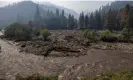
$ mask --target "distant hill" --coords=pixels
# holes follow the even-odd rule
[[[21,16],[23,23],[27,23],[29,20],[33,20],[36,9],[36,4],[38,4],[31,1],[21,1],[23,2],[14,3],[10,5],[4,6],[6,7],[1,7],[0,10],[0,26],[2,26],[2,27],[10,24],[14,22],[16,22],[17,18],[17,16]],[[51,3],[45,2],[47,3],[43,3],[39,4],[40,11],[43,16],[43,12],[44,14],[46,9],[47,11],[48,9],[54,12],[57,10],[55,9],[59,9],[60,12],[63,8],[66,13],[65,15],[68,16],[68,14],[75,15],[73,16],[78,17],[78,14],[74,11],[73,10],[58,6]]]
[[[108,4],[104,6],[102,6],[102,11],[108,12],[109,9],[119,10],[125,7],[127,3],[128,4],[133,5],[133,1],[115,1],[110,4]]]
[[[55,12],[57,8],[61,11],[62,10],[64,10],[66,14],[67,17],[69,13],[70,14],[71,14],[75,16],[75,18],[78,18],[79,16],[76,12],[72,10],[61,6],[55,5],[49,2],[43,2],[45,3],[41,3],[40,6],[40,7],[44,8],[44,10],[50,9],[51,10],[54,12]]]

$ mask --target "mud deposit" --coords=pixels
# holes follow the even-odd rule
[[[66,35],[66,31],[61,34],[57,32],[56,36],[55,34],[54,34],[50,36],[51,40],[46,42],[42,41],[36,41],[20,42],[18,43],[1,39],[0,40],[1,47],[0,60],[0,79],[13,80],[15,80],[15,77],[18,73],[22,76],[26,76],[38,73],[43,76],[56,75],[58,75],[59,80],[80,80],[80,78],[85,77],[93,77],[98,76],[102,73],[107,72],[118,71],[128,69],[133,69],[133,51],[132,53],[133,48],[133,44],[125,43],[105,43],[101,42],[97,43],[92,43],[88,45],[86,45],[87,40],[83,38],[82,34],[78,32],[74,31],[70,31],[73,32],[69,34],[69,31],[67,32],[68,34]],[[69,36],[70,40],[71,41],[66,40],[64,35]],[[48,55],[46,55],[46,52],[48,52]],[[70,36],[70,34],[74,34],[72,35]],[[44,52],[44,54],[41,53]],[[53,37],[55,36],[56,38]],[[72,57],[75,56],[77,57]]]
[[[89,47],[89,43],[83,36],[83,35],[82,31],[71,31],[63,30],[65,31],[61,30],[63,31],[51,31],[51,36],[50,36],[48,41],[41,41],[37,40],[33,41],[19,42],[20,50],[28,53],[32,53],[36,55],[50,56],[55,57],[65,57],[69,56],[70,57],[74,56],[76,57],[86,55],[88,49],[87,48]]]

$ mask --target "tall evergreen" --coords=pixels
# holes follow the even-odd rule
[[[132,24],[133,18],[133,11],[132,6],[131,6],[128,4],[127,4],[123,11],[122,18],[122,23],[121,23],[123,27],[127,28],[128,29],[133,28],[133,22]]]
[[[59,13],[59,11],[60,10],[56,9],[56,16],[57,16],[61,15]]]
[[[90,28],[94,28],[95,20],[94,22],[94,17],[93,13],[91,13],[89,18],[89,22]]]
[[[65,13],[63,9],[61,15],[64,16],[65,16]]]
[[[88,15],[85,15],[85,21],[84,19],[85,23],[85,28],[88,28],[89,20],[89,19]]]
[[[41,19],[41,15],[40,12],[39,7],[40,6],[36,5],[36,13],[35,11],[34,21],[37,23],[39,23]]]
[[[110,9],[109,11],[105,16],[105,22],[104,26],[108,29],[112,31],[113,30],[116,28],[117,20],[117,11],[113,10]]]
[[[85,27],[85,21],[84,14],[83,11],[80,15],[79,20],[79,27],[80,29],[84,29]]]
[[[102,24],[101,21],[101,15],[99,11],[96,11],[95,14],[95,24],[96,22],[95,27],[97,29],[101,29],[102,26],[100,25]]]
[[[31,30],[33,28],[33,24],[31,20],[28,22],[28,25]]]
[[[60,16],[61,24],[62,27],[65,28],[67,27],[67,18],[65,17],[65,13],[63,9],[62,12]]]
[[[77,24],[76,19],[75,21],[74,16],[69,14],[68,21],[68,27],[69,29],[73,29],[76,28]]]

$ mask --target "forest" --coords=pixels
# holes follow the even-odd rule
[[[84,12],[80,13],[79,18],[75,18],[74,15],[69,14],[68,16],[64,15],[66,14],[64,10],[60,11],[58,10],[60,9],[56,9],[56,12],[54,12],[50,10],[46,10],[43,14],[42,16],[41,8],[37,5],[36,6],[36,11],[34,15],[34,20],[30,20],[28,24],[29,25],[33,27],[44,28],[44,27],[48,29],[97,29],[97,30],[101,29],[120,30],[125,27],[127,26],[126,21],[126,20],[128,17],[130,18],[128,22],[132,19],[132,6],[128,4],[124,7],[126,8],[116,9],[111,8],[107,10],[105,7],[106,6],[102,7],[101,7],[97,10],[93,12],[85,14]],[[22,16],[18,14],[17,17],[16,21],[17,23],[21,23],[23,24],[24,20],[23,22],[23,18]],[[115,3],[117,3],[116,1]]]
[[[112,42],[115,41],[123,41],[125,42],[132,41],[130,40],[132,36],[131,35],[133,34],[132,30],[133,22],[132,24],[133,16],[133,9],[131,5],[127,4],[124,8],[122,8],[119,10],[110,9],[106,12],[104,12],[104,7],[103,9],[101,8],[92,13],[88,14],[80,13],[80,15],[78,19],[74,18],[74,16],[70,14],[69,15],[67,18],[65,15],[65,13],[63,9],[60,13],[58,9],[57,8],[55,13],[49,10],[46,11],[44,15],[46,16],[42,17],[44,16],[41,16],[40,10],[38,5],[36,5],[36,11],[34,16],[34,20],[31,20],[27,23],[29,24],[24,24],[23,25],[21,16],[18,15],[17,18],[17,22],[12,24],[8,27],[5,30],[5,35],[8,37],[17,37],[17,38],[22,36],[23,39],[21,40],[31,39],[26,37],[39,36],[41,32],[42,29],[43,31],[44,32],[47,30],[43,30],[43,29],[56,30],[60,30],[64,29],[69,30],[75,30],[73,29],[80,30],[85,30],[84,32],[85,34],[88,33],[89,29],[95,30],[93,32],[93,33],[101,30],[105,30],[104,36],[111,38]],[[119,33],[123,35],[114,34],[114,31],[121,32]],[[47,33],[49,31],[45,32]],[[107,33],[109,34],[106,34]],[[114,35],[116,36],[113,36]]]

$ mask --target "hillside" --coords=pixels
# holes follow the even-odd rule
[[[54,12],[56,12],[57,7],[61,13],[61,10],[64,10],[66,14],[64,15],[68,16],[68,14],[74,15],[75,18],[78,18],[79,15],[74,11],[72,10],[61,6],[55,5],[49,2],[43,2],[45,3],[40,3],[40,7],[44,8],[44,10],[48,10],[49,9],[53,11]]]
[[[16,21],[17,19],[18,14],[20,17],[21,15],[21,17],[23,21],[23,23],[27,23],[29,20],[33,20],[36,8],[36,3],[35,3],[31,1],[21,1],[23,2],[16,3],[3,7],[0,8],[0,15],[1,13],[0,18],[0,26],[4,26],[12,23]],[[55,9],[59,9],[60,12],[63,8],[66,13],[65,15],[68,16],[68,14],[71,14],[75,16],[76,17],[79,15],[74,11],[69,9],[54,5],[55,4],[48,3],[50,4],[46,3],[42,3],[44,4],[39,4],[40,11],[42,15],[45,13],[45,10],[49,10],[48,9],[54,12],[55,11],[57,10]]]
[[[127,5],[125,4],[133,5],[133,1],[115,1],[110,4],[108,4],[104,6],[102,6],[102,11],[108,12],[110,8],[111,9],[118,10],[123,8]]]

